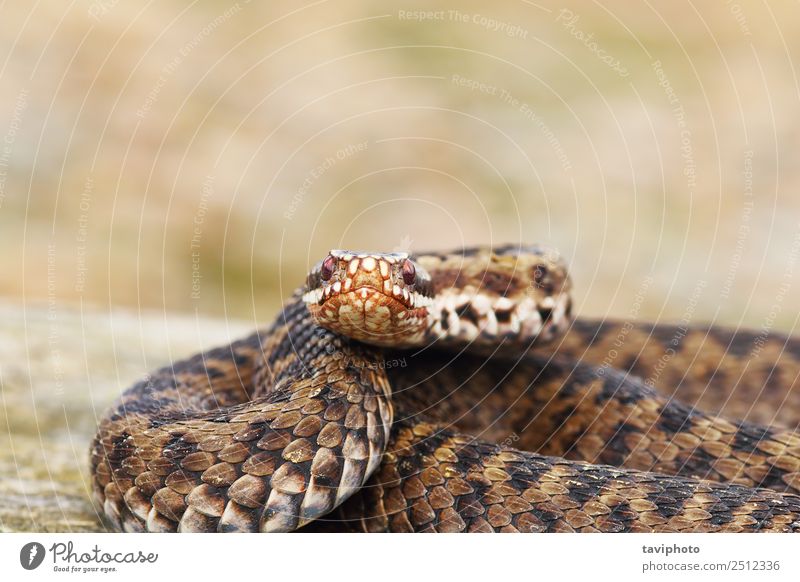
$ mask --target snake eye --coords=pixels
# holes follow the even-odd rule
[[[336,263],[336,259],[332,256],[328,255],[324,260],[321,267],[320,275],[322,280],[326,281],[330,280],[333,274]]]
[[[412,261],[406,260],[403,265],[402,270],[402,274],[403,280],[406,285],[414,285],[416,278],[416,270],[414,265]]]
[[[548,275],[548,270],[547,266],[543,265],[536,265],[533,270],[533,276],[534,282],[539,286]]]

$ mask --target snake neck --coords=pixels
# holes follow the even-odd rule
[[[339,386],[356,385],[390,403],[391,388],[385,377],[385,367],[380,365],[384,357],[381,349],[361,343],[325,329],[316,324],[302,300],[302,290],[298,290],[284,307],[280,315],[266,333],[262,344],[263,358],[261,365],[254,376],[254,394],[268,394],[284,391],[299,379],[339,384]]]

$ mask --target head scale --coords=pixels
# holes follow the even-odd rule
[[[380,253],[338,250],[333,250],[313,268],[307,279],[303,299],[316,322],[327,329],[370,344],[391,346],[416,344],[429,327],[429,310],[433,302],[433,291],[430,276],[405,253]]]

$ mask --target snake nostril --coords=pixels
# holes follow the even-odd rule
[[[330,255],[323,261],[320,274],[322,279],[326,281],[331,279],[336,263],[336,259]]]
[[[414,264],[410,260],[406,260],[403,265],[402,270],[402,276],[404,281],[406,285],[413,285],[416,279],[416,270]]]

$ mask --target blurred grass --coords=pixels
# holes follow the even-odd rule
[[[761,327],[778,305],[776,325],[790,329],[800,308],[796,287],[792,243],[800,229],[799,165],[795,161],[798,133],[798,82],[794,65],[800,29],[795,3],[722,2],[698,5],[682,2],[636,5],[618,0],[601,2],[330,3],[163,2],[144,6],[127,1],[14,3],[0,8],[0,143],[11,148],[0,164],[0,244],[3,250],[0,295],[16,300],[186,311],[265,321],[302,278],[309,265],[331,247],[424,248],[502,241],[540,241],[559,248],[572,265],[581,312],[625,316],[644,284],[647,288],[640,316],[669,319],[682,317],[695,290],[702,287],[693,317]],[[684,113],[697,184],[688,184],[679,123],[653,68],[659,60]],[[622,78],[574,35],[580,32],[631,73]],[[482,16],[520,27],[525,38],[491,31],[473,19]],[[400,11],[445,10],[444,20],[421,22],[400,18]],[[494,94],[469,89],[452,81],[455,75],[497,88]],[[579,16],[570,29],[559,15],[563,8]],[[337,158],[337,151],[365,142],[364,150]],[[752,163],[752,193],[746,190],[744,171]],[[193,294],[193,276],[200,274],[199,293]],[[468,22],[448,16],[456,9]]]

